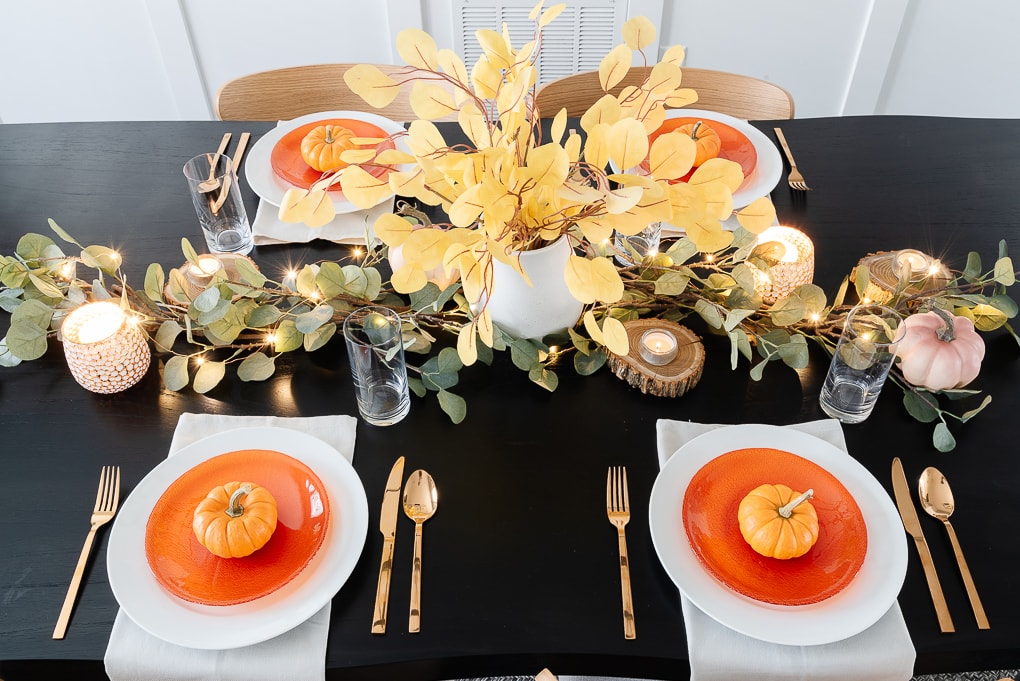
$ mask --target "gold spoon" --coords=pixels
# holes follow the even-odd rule
[[[919,480],[919,501],[926,513],[943,522],[948,533],[979,629],[988,629],[990,626],[979,597],[970,571],[963,554],[956,534],[949,520],[955,509],[954,496],[945,478],[935,467],[928,467],[923,471]]]
[[[438,503],[436,486],[431,476],[423,470],[418,469],[412,473],[405,484],[403,499],[403,507],[406,516],[415,522],[414,556],[413,561],[409,619],[409,633],[420,632],[421,555],[422,545],[422,524],[436,512]]]
[[[209,175],[207,179],[199,183],[198,187],[199,193],[207,193],[215,190],[220,186],[220,182],[215,176],[219,156],[224,154],[231,138],[232,134],[228,132],[223,135],[215,156],[209,155],[210,165]]]

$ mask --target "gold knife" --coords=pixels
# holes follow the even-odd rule
[[[938,619],[941,631],[945,633],[951,633],[955,630],[939,580],[935,570],[934,564],[915,509],[900,458],[894,457],[892,464],[892,480],[895,499],[905,530],[914,540],[918,550]]]
[[[387,480],[380,516],[380,530],[384,539],[371,634],[384,634],[386,629],[389,594],[393,559],[395,534],[400,504],[402,480],[405,459],[402,455],[395,462]]]

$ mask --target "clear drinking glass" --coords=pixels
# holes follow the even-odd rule
[[[614,246],[617,252],[615,258],[618,264],[625,267],[639,263],[647,256],[655,254],[659,248],[661,237],[661,222],[653,222],[635,235],[625,236],[618,232],[614,232]]]
[[[196,156],[186,163],[183,170],[188,183],[193,202],[209,251],[216,253],[235,253],[243,255],[249,253],[254,245],[251,227],[246,213],[237,178],[231,167],[231,159],[226,155],[210,153]]]
[[[389,308],[374,306],[369,306],[353,311],[345,320],[343,330],[360,414],[365,421],[374,425],[392,425],[404,418],[409,411],[410,402],[399,315]]]
[[[832,359],[820,396],[820,405],[827,414],[845,423],[858,423],[864,421],[872,411],[894,360],[894,349],[902,334],[902,316],[893,309],[878,305],[859,305],[849,313]]]

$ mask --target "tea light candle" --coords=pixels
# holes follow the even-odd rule
[[[197,265],[191,262],[187,268],[186,275],[187,279],[196,286],[206,286],[211,282],[213,275],[222,267],[219,259],[212,255],[207,254],[199,256]]]
[[[757,243],[762,244],[773,242],[782,246],[783,251],[778,261],[766,271],[760,269],[752,263],[748,263],[753,275],[756,289],[765,304],[773,304],[778,300],[791,294],[797,287],[811,282],[813,278],[814,250],[812,241],[801,231],[783,226],[774,226],[764,231],[758,236]]]
[[[675,335],[670,331],[663,329],[650,329],[642,334],[639,341],[639,354],[644,360],[653,365],[659,366],[667,364],[678,355],[678,343]]]
[[[133,318],[129,318],[117,303],[106,301],[84,304],[71,312],[65,319],[61,327],[65,356],[72,375],[79,384],[90,391],[104,394],[119,392],[137,383],[147,371],[151,360],[151,353],[145,336]]]

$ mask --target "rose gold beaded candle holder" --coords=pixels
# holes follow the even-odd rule
[[[759,235],[757,241],[759,245],[771,242],[778,243],[782,248],[776,262],[766,271],[759,268],[752,263],[747,263],[752,272],[756,291],[761,295],[764,303],[770,305],[789,295],[799,286],[810,283],[813,279],[814,249],[812,241],[803,232],[789,227],[775,226],[767,229]]]
[[[117,303],[106,301],[83,304],[67,316],[61,327],[65,355],[72,375],[81,386],[93,392],[105,394],[115,393],[127,389],[139,381],[148,369],[151,359],[151,353],[145,336],[133,318],[126,315]]]

